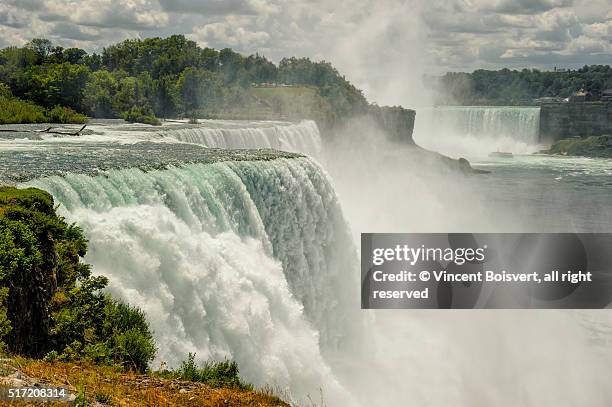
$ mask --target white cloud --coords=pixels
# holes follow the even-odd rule
[[[61,45],[97,50],[104,46],[127,38],[169,35],[180,32],[203,45],[219,48],[231,47],[245,53],[259,52],[277,61],[286,56],[303,56],[329,60],[352,81],[365,88],[371,99],[394,103],[409,99],[415,94],[416,79],[423,73],[507,67],[516,68],[530,67],[547,68],[554,66],[574,67],[590,63],[610,63],[612,36],[612,12],[609,0],[79,0],[5,0],[0,5],[0,45],[20,45],[34,37],[46,37]]]
[[[201,27],[197,27],[188,37],[196,41],[202,46],[220,48],[230,47],[243,52],[249,52],[265,46],[271,35],[264,31],[254,31],[239,24],[240,18],[236,17],[227,17],[226,21],[207,24]]]

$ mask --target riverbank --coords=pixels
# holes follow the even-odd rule
[[[572,156],[579,156],[599,158],[612,158],[612,135],[603,135],[601,136],[593,136],[585,138],[563,139],[554,143],[549,150],[543,151],[548,154]]]

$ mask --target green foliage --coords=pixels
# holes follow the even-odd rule
[[[87,116],[78,113],[72,109],[67,107],[57,105],[46,113],[47,121],[51,123],[84,123],[88,120]]]
[[[103,392],[96,392],[95,395],[95,401],[103,405],[111,405],[113,399],[112,394],[107,393]]]
[[[114,96],[118,86],[117,81],[113,75],[107,70],[100,70],[91,74],[91,76],[83,92],[84,101],[83,102],[86,107],[87,112],[94,117],[107,118],[113,118],[117,117],[114,110],[113,105]]]
[[[122,113],[121,117],[125,120],[132,123],[141,123],[153,125],[157,126],[161,124],[160,120],[155,117],[153,112],[149,108],[143,107],[134,106],[129,110],[123,113]]]
[[[80,258],[86,254],[87,243],[80,229],[56,215],[52,197],[48,193],[34,188],[18,189],[11,187],[0,187],[0,341],[6,336],[9,351],[35,357],[45,356],[47,360],[86,360],[100,364],[112,364],[139,371],[146,370],[156,351],[145,316],[139,309],[117,302],[102,292],[108,282],[107,277],[91,275],[90,266],[80,262]]]
[[[47,118],[45,109],[30,102],[23,101],[19,99],[13,98],[0,97],[0,124],[27,123],[42,123],[47,122]]]
[[[75,407],[86,407],[90,404],[87,398],[85,385],[82,383],[80,383],[77,388],[77,393],[74,402],[73,401]]]
[[[590,65],[580,69],[560,72],[547,72],[534,69],[513,70],[505,69],[496,71],[484,70],[477,70],[472,73],[448,73],[441,77],[426,77],[426,83],[436,91],[438,104],[489,105],[511,105],[532,103],[533,99],[544,97],[569,97],[573,92],[583,89],[598,94],[603,90],[612,88],[612,66],[606,65]]]
[[[105,311],[105,320],[103,326],[103,333],[104,337],[109,338],[109,342],[113,350],[113,357],[114,361],[137,371],[145,371],[155,355],[156,349],[145,315],[140,309],[118,302],[108,299]]]
[[[205,362],[200,368],[195,361],[195,353],[189,353],[187,360],[183,361],[180,367],[172,373],[172,376],[181,380],[200,382],[205,383],[214,388],[226,387],[231,388],[237,388],[249,390],[253,389],[252,385],[244,382],[240,379],[238,366],[235,361],[225,360],[221,362],[209,361]]]
[[[47,122],[54,123],[83,123],[87,121],[87,117],[76,112],[72,109],[57,105],[50,109],[46,109],[31,102],[18,99],[13,96],[10,89],[7,85],[0,83],[0,124],[31,123],[43,123]]]
[[[55,323],[52,338],[55,342],[57,348],[63,350],[58,356],[60,360],[75,360],[84,359],[96,364],[117,365],[140,372],[146,371],[156,352],[156,348],[144,314],[141,310],[116,301],[99,292],[106,284],[106,279],[102,277],[93,277],[69,292],[68,299],[53,316]]]
[[[547,153],[575,156],[600,157],[605,158],[612,158],[612,135],[605,135],[601,136],[591,136],[587,138],[566,139],[555,142]]]
[[[291,58],[282,60],[278,66],[258,54],[245,57],[229,49],[217,50],[200,47],[180,34],[165,38],[133,39],[109,46],[99,54],[90,54],[78,48],[63,49],[44,39],[34,39],[23,48],[11,47],[0,50],[0,82],[5,83],[16,97],[38,104],[47,109],[60,105],[96,117],[111,118],[124,117],[128,120],[155,124],[156,117],[192,117],[255,116],[276,117],[286,115],[320,120],[323,125],[333,126],[348,115],[363,114],[367,106],[364,96],[327,62],[314,62],[306,58]],[[275,83],[311,88],[317,92],[317,103],[304,109],[298,100],[290,100],[291,108],[275,105],[261,106],[251,85]],[[44,110],[36,110],[34,105],[23,105],[22,109],[34,109],[30,114],[20,113],[19,122],[43,121]]]
[[[9,349],[5,341],[5,340],[12,329],[10,321],[8,318],[8,313],[6,304],[9,292],[8,287],[0,288],[0,353],[4,353]]]
[[[56,105],[60,105],[69,107],[79,111],[83,111],[83,91],[89,78],[90,72],[89,68],[81,65],[72,64],[68,62],[64,62],[60,64],[52,64],[38,65],[31,67],[26,71],[27,85],[27,90],[25,93],[25,98],[45,107],[51,107]]]
[[[182,72],[179,78],[177,86],[181,99],[183,108],[187,112],[192,112],[198,109],[204,109],[209,108],[221,101],[221,85],[217,77],[206,71],[198,68],[193,68],[189,67]]]
[[[4,98],[9,99],[13,97],[11,90],[9,86],[5,84],[0,82],[0,98]]]

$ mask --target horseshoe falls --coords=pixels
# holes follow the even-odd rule
[[[510,152],[517,154],[532,153],[539,150],[539,129],[540,107],[515,107],[511,106],[497,107],[453,107],[424,109],[417,114],[414,137],[416,142],[423,147],[456,157],[461,156],[476,159],[486,157],[489,153],[497,151]]]

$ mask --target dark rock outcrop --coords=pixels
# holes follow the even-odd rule
[[[540,141],[551,143],[561,139],[576,137],[581,137],[600,136],[606,134],[612,134],[612,102],[586,102],[582,103],[558,103],[544,104],[541,106],[540,123]]]

